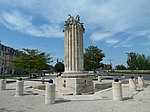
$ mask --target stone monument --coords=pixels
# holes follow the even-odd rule
[[[65,94],[79,94],[93,92],[94,89],[93,84],[92,78],[85,73],[84,70],[84,65],[83,48],[83,34],[85,30],[83,23],[80,22],[80,17],[78,14],[75,18],[70,15],[66,22],[65,20],[64,30],[63,30],[65,34],[64,44],[65,56],[65,71],[62,75],[62,76],[58,78],[57,83],[57,91],[62,93]]]

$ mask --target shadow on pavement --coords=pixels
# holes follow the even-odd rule
[[[12,112],[14,110],[10,110],[5,108],[0,108],[0,112]]]

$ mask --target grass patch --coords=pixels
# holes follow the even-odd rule
[[[115,72],[113,73],[122,74],[139,74],[137,75],[141,74],[150,75],[150,72]]]
[[[14,79],[18,77],[28,77],[30,75],[26,75],[22,74],[20,75],[13,75],[7,76],[3,75],[5,76],[0,76],[0,79],[4,78],[3,77],[7,79]]]

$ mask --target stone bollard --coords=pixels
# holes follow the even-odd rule
[[[49,81],[46,85],[45,94],[45,104],[49,105],[50,104],[54,104],[55,102],[55,84],[54,84],[52,79],[50,80]]]
[[[15,96],[23,96],[24,90],[24,80],[23,82],[22,78],[18,78],[20,79],[17,79],[16,84],[16,92]]]
[[[144,79],[142,75],[141,74],[138,78],[138,87],[143,88],[144,86]]]
[[[102,76],[99,75],[98,78],[98,82],[102,82]]]
[[[122,100],[122,86],[121,81],[118,80],[120,79],[114,79],[114,81],[112,83],[112,93],[113,99],[114,101],[118,101]]]
[[[6,90],[6,79],[0,79],[0,90]]]
[[[122,75],[123,80],[125,77],[125,75]]]
[[[45,78],[43,77],[41,77],[42,83],[43,85],[44,83]]]
[[[129,90],[133,92],[137,90],[136,81],[133,76],[129,79]]]

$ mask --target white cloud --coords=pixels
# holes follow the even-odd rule
[[[141,36],[145,36],[149,38],[150,36],[150,30],[148,29],[149,30],[144,30],[136,32],[137,35]]]
[[[104,4],[100,5],[94,9],[90,9],[92,14],[93,11],[96,10],[96,12],[97,13],[93,13],[93,16],[91,16],[89,23],[90,25],[89,25],[91,28],[92,24],[97,26],[99,25],[103,25],[104,28],[109,30],[108,31],[112,33],[112,34],[111,38],[116,39],[117,37],[117,39],[125,41],[120,44],[119,44],[120,46],[129,47],[133,46],[133,44],[132,43],[128,44],[131,40],[127,38],[133,35],[137,37],[140,37],[144,35],[144,37],[148,37],[149,35],[149,31],[147,31],[150,27],[149,20],[147,19],[150,19],[150,10],[148,10],[148,1],[146,0],[144,2],[142,1],[133,1],[135,0],[129,1],[125,1],[115,0],[117,1],[112,0],[110,1],[106,1]],[[118,35],[116,36],[118,37],[112,36],[115,34],[120,32],[123,32],[127,34],[127,35],[123,37],[125,38],[124,40],[122,36]],[[94,38],[96,42],[97,41],[99,40]],[[137,32],[140,32],[144,34],[140,34]],[[95,30],[94,33],[98,31],[96,30]],[[99,34],[99,38],[100,36],[102,34]],[[91,37],[92,41],[93,39],[93,37]],[[109,37],[110,39],[110,35],[108,35]],[[116,46],[120,47],[118,45]],[[102,36],[103,38],[103,33]],[[105,38],[107,38],[106,36]]]
[[[103,41],[109,44],[109,45],[113,45],[118,43],[120,41],[118,39],[112,38],[112,34],[109,32],[104,32],[106,33],[102,32],[103,33],[99,32],[96,32],[92,34],[91,37],[92,41]]]
[[[107,41],[106,39],[106,43],[110,44],[111,45],[117,44],[119,41],[119,40],[111,38],[110,37]]]
[[[133,35],[137,38],[138,37],[144,37],[149,38],[150,34],[150,23],[149,25],[150,15],[149,0],[122,0],[91,0],[93,1],[87,0],[77,0],[73,1],[69,0],[62,1],[64,0],[37,0],[1,0],[0,3],[1,3],[0,8],[1,6],[5,7],[4,9],[8,7],[13,10],[15,9],[27,12],[28,16],[26,13],[20,13],[20,11],[13,12],[9,13],[4,11],[1,16],[3,19],[3,23],[6,27],[31,35],[35,36],[50,37],[59,37],[63,36],[62,30],[64,22],[67,18],[67,14],[69,13],[74,16],[78,14],[81,16],[81,21],[85,23],[86,32],[90,32],[91,37],[89,38],[93,41],[103,41],[114,46],[115,47],[120,46],[131,47],[133,44],[129,38]],[[31,15],[29,14],[37,16],[41,16],[49,22],[40,26],[33,24],[33,20]],[[108,32],[98,30],[96,29],[102,27]],[[121,36],[120,32],[126,33],[128,35]],[[3,11],[5,10],[0,10]]]
[[[149,46],[150,46],[150,41],[149,41],[144,44],[144,45]],[[149,49],[150,49],[150,48],[149,47]]]
[[[131,35],[131,36],[124,40],[122,40],[117,44],[113,47],[115,48],[120,47],[120,46],[127,47],[129,48],[133,46],[133,43],[130,42],[135,39],[135,35]]]
[[[100,33],[97,32],[95,33],[93,33],[91,37],[92,41],[99,41],[104,40],[111,36],[109,33],[102,33],[98,32]]]
[[[16,10],[15,11],[7,12],[3,12],[0,17],[1,17],[0,22],[5,26],[10,29],[18,31],[24,33],[34,36],[39,37],[46,37],[51,38],[51,37],[55,38],[59,38],[63,36],[63,34],[61,28],[57,25],[52,24],[50,25],[44,24],[40,26],[37,26],[32,23],[32,18],[31,16],[27,16],[21,13],[20,11]]]

